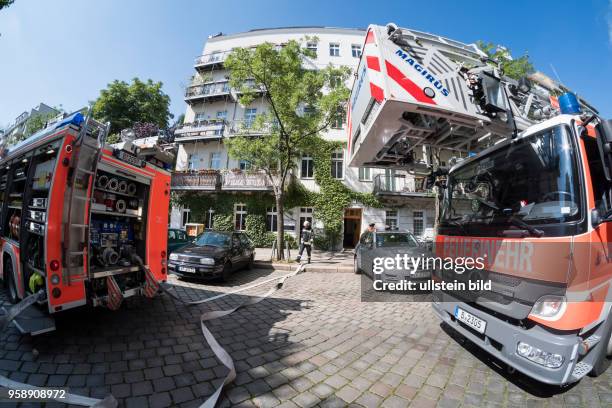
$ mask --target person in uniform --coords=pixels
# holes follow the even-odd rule
[[[301,232],[300,238],[300,242],[299,253],[296,259],[296,261],[300,262],[304,249],[306,249],[307,253],[307,260],[309,264],[311,261],[311,254],[314,235],[309,221],[304,221],[303,228]]]

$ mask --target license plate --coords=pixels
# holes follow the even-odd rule
[[[456,306],[455,311],[455,318],[478,332],[482,334],[485,332],[487,322],[462,309]]]
[[[178,270],[182,272],[184,272],[195,273],[196,271],[194,267],[189,267],[179,266]]]

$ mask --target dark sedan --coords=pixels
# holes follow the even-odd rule
[[[397,282],[401,280],[430,279],[433,265],[423,265],[422,260],[433,256],[430,250],[419,242],[412,233],[399,231],[374,231],[365,233],[361,236],[360,241],[355,250],[354,269],[356,273],[363,273],[374,280],[381,280],[385,282]],[[388,262],[394,265],[390,268],[385,266],[382,260],[389,258],[396,259],[398,254],[401,259],[400,268],[397,268],[396,262]],[[404,254],[406,260],[404,264]]]
[[[234,271],[244,268],[251,268],[253,264],[255,255],[254,246],[246,234],[239,232],[206,231],[192,242],[170,254],[168,265],[169,271],[181,277],[200,278],[221,278],[226,282]]]

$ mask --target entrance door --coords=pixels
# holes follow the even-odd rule
[[[360,236],[361,227],[361,223],[362,209],[358,208],[346,208],[344,216],[344,225],[343,248],[353,248],[356,246]]]

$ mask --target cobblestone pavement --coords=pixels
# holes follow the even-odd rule
[[[234,383],[227,387],[220,406],[296,407],[319,406],[327,407],[356,406],[374,407],[539,406],[612,406],[612,369],[598,379],[587,377],[575,386],[563,389],[537,384],[518,374],[509,375],[475,347],[450,336],[439,323],[428,303],[361,303],[359,276],[351,274],[303,273],[287,281],[285,288],[260,303],[210,323],[209,328],[235,360],[238,375]],[[150,300],[142,298],[129,299],[118,313],[100,309],[68,311],[58,317],[56,332],[36,337],[22,336],[13,328],[0,335],[0,373],[15,380],[41,386],[68,387],[73,392],[100,398],[111,392],[124,407],[198,406],[211,393],[227,372],[217,361],[204,340],[199,327],[199,314],[212,308],[226,308],[250,295],[266,292],[271,286],[267,284],[239,295],[232,295],[206,305],[190,307],[179,304],[166,295]],[[231,284],[200,284],[174,280],[182,296],[194,299],[207,297],[282,274],[278,272],[256,270],[238,273]],[[0,303],[7,302],[3,292]]]

